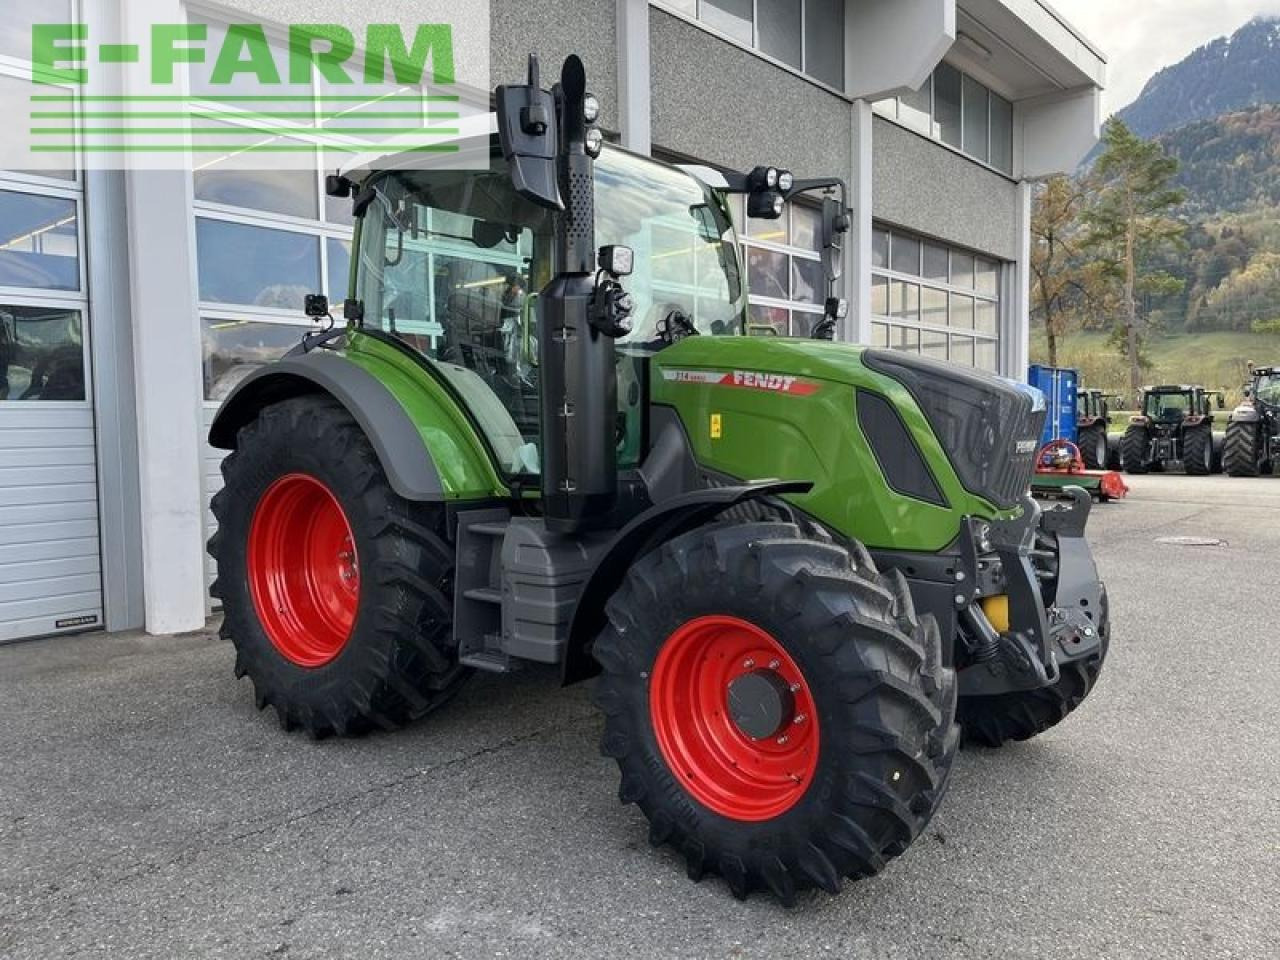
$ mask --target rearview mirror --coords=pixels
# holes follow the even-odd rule
[[[844,262],[844,238],[850,228],[850,217],[842,203],[832,196],[828,196],[823,199],[822,216],[822,231],[823,261],[827,278],[831,283],[839,280],[843,274]]]
[[[538,58],[532,54],[529,59],[528,84],[523,86],[501,85],[495,90],[500,143],[503,155],[509,166],[513,186],[518,194],[541,206],[557,210],[564,210],[557,177],[556,160],[559,148],[556,106],[554,95],[540,88],[540,73]]]

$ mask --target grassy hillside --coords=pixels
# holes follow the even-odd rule
[[[1183,334],[1163,334],[1149,345],[1148,355],[1152,365],[1143,378],[1149,383],[1198,383],[1210,388],[1227,390],[1230,403],[1239,402],[1241,386],[1247,378],[1247,363],[1251,360],[1260,364],[1280,364],[1280,334],[1260,334],[1240,332],[1207,332]],[[1128,376],[1126,362],[1117,355],[1104,333],[1079,332],[1069,335],[1060,348],[1060,365],[1079,369],[1085,385],[1123,394],[1127,392]],[[1048,362],[1044,333],[1033,328],[1031,339],[1032,362]]]

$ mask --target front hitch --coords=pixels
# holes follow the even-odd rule
[[[962,696],[986,696],[1040,689],[1057,683],[1063,665],[1099,654],[1104,640],[1101,627],[1105,619],[1105,588],[1099,579],[1090,548],[1084,537],[1092,502],[1089,494],[1080,487],[1067,487],[1069,501],[1046,511],[1028,495],[1017,518],[991,523],[989,541],[999,559],[1000,575],[1008,605],[1007,620],[998,631],[981,604],[971,604],[961,611],[961,621],[973,643],[973,663],[959,673]]]

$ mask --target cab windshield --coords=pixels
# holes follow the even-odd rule
[[[1269,375],[1259,377],[1255,391],[1257,399],[1268,406],[1280,406],[1280,373],[1274,373]]]
[[[361,222],[354,295],[364,301],[366,326],[394,334],[426,357],[460,396],[487,439],[501,469],[511,476],[539,473],[539,388],[536,307],[538,294],[554,276],[554,219],[551,213],[519,197],[512,188],[505,164],[498,156],[487,171],[397,171],[378,175],[371,182],[376,193]],[[635,302],[633,332],[618,341],[620,466],[637,465],[643,431],[644,359],[665,345],[658,332],[662,321],[679,312],[703,335],[741,334],[746,302],[737,244],[726,206],[716,193],[679,169],[608,147],[596,163],[596,244],[624,244],[636,251],[634,273],[622,281]]]
[[[1153,393],[1147,395],[1144,413],[1151,418],[1161,420],[1179,420],[1192,413],[1192,402],[1190,394],[1184,393]]]

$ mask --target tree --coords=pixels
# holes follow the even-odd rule
[[[1032,309],[1044,323],[1047,338],[1049,366],[1059,366],[1058,348],[1084,281],[1084,267],[1081,260],[1079,218],[1086,194],[1077,180],[1059,174],[1043,184],[1036,195],[1031,222],[1031,240]]]
[[[1116,116],[1106,124],[1103,136],[1104,150],[1093,169],[1097,184],[1083,218],[1088,228],[1083,246],[1095,255],[1098,266],[1120,290],[1120,309],[1115,328],[1130,369],[1130,387],[1136,394],[1142,387],[1142,347],[1146,331],[1146,314],[1139,311],[1139,298],[1157,298],[1178,294],[1185,282],[1152,264],[1162,251],[1181,245],[1187,226],[1171,215],[1186,199],[1184,191],[1171,185],[1179,165],[1158,143],[1141,140]]]

